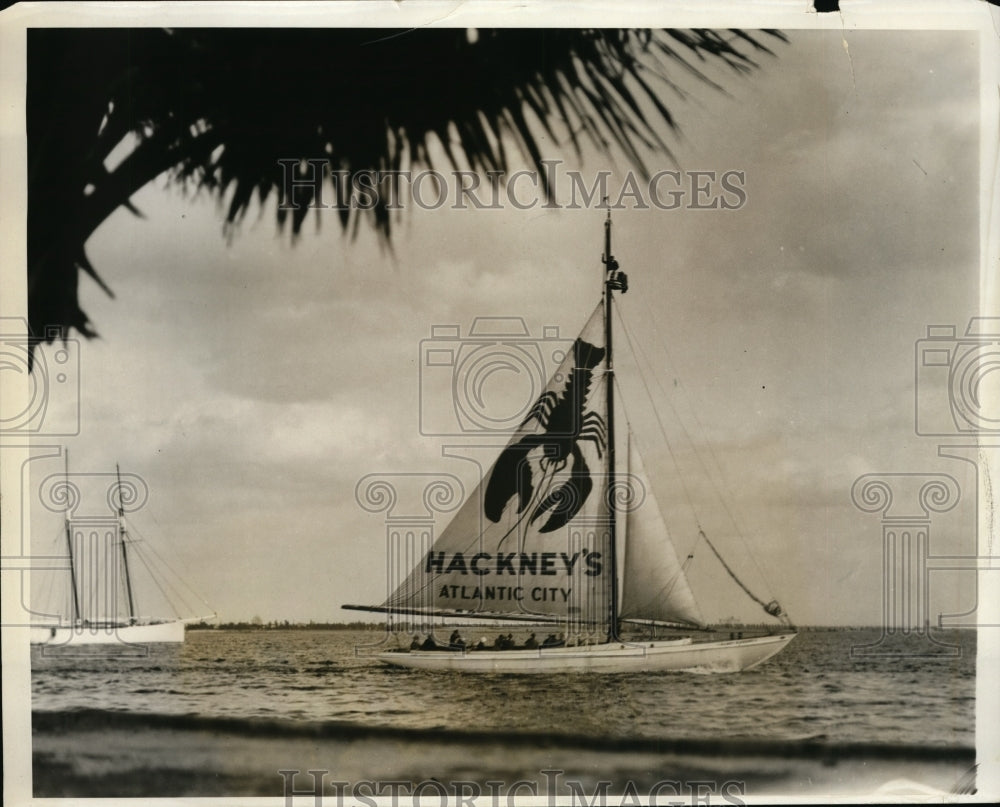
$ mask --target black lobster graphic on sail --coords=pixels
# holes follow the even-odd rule
[[[593,479],[580,447],[582,441],[593,442],[601,458],[606,449],[607,435],[605,420],[596,412],[584,410],[593,378],[593,371],[604,358],[605,350],[577,337],[573,346],[573,367],[561,394],[549,389],[538,399],[521,425],[523,429],[533,418],[542,428],[542,432],[525,435],[504,450],[495,464],[485,491],[484,514],[494,523],[499,521],[505,508],[513,497],[517,496],[517,513],[521,515],[533,500],[536,487],[529,455],[536,447],[543,450],[540,462],[543,477],[560,473],[572,461],[568,480],[549,492],[530,513],[529,523],[533,523],[547,512],[552,511],[539,531],[545,533],[559,529],[578,513],[592,491]]]

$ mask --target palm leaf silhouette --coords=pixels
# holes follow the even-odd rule
[[[671,74],[679,69],[720,90],[705,68],[712,63],[742,74],[754,68],[753,56],[770,52],[761,39],[784,39],[779,32],[580,30],[350,29],[29,29],[27,105],[28,153],[28,306],[32,343],[66,337],[72,328],[89,337],[96,334],[77,297],[81,271],[110,292],[86,257],[86,239],[119,207],[131,208],[130,196],[165,171],[177,183],[207,190],[228,203],[224,217],[229,228],[239,223],[253,203],[281,198],[276,223],[298,235],[313,199],[309,187],[298,187],[294,199],[284,199],[282,159],[322,156],[327,173],[390,172],[433,165],[430,145],[438,140],[453,169],[463,164],[477,172],[506,171],[510,160],[503,144],[511,137],[544,181],[540,138],[557,141],[557,130],[578,157],[584,137],[605,154],[618,148],[642,171],[641,149],[670,150],[658,132],[678,126],[663,96],[684,97]],[[392,233],[392,214],[381,196],[369,210],[346,206],[338,211],[342,228],[355,232],[364,220],[388,243]],[[125,157],[112,166],[108,159],[124,150]]]

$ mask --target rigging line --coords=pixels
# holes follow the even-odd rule
[[[698,528],[701,529],[700,516],[687,485],[684,480],[684,475],[678,459],[667,434],[666,429],[657,407],[653,404],[652,409],[672,462],[676,470],[686,502],[695,518]],[[631,332],[623,317],[619,315],[619,319],[628,344],[638,364],[639,355],[634,344]],[[639,376],[648,398],[652,403],[655,399],[644,376],[640,368]],[[677,415],[669,396],[665,396],[666,401],[671,410]],[[620,397],[624,398],[624,394]]]
[[[697,407],[689,406],[703,443],[707,449],[718,478],[725,489],[721,491],[703,461],[699,452],[695,449],[695,454],[709,480],[715,489],[723,509],[730,521],[736,534],[744,545],[745,550],[769,593],[773,595],[773,589],[763,569],[760,565],[745,536],[740,527],[739,522],[731,511],[728,502],[735,500],[721,465],[711,443],[707,438],[707,433],[697,414]],[[654,329],[661,347],[672,365],[675,365],[668,346],[662,333],[653,324]],[[694,449],[695,444],[685,428],[685,433]],[[646,308],[647,314],[652,315],[644,298],[643,303]],[[649,320],[655,323],[654,319]]]
[[[32,595],[30,602],[35,606],[42,609],[42,616],[58,616],[61,622],[64,614],[73,613],[68,609],[64,610],[64,604],[70,603],[64,586],[60,586],[57,592],[56,585],[61,569],[40,567],[31,571],[29,579],[32,583]],[[55,537],[50,539],[47,548],[53,559],[59,557],[57,548],[66,531],[61,525],[55,532]],[[33,584],[40,579],[43,581],[36,591]],[[66,559],[71,562],[71,558]]]
[[[85,544],[84,551],[86,558],[86,579],[94,581],[100,580],[101,573],[100,564],[100,554],[96,545],[96,534],[92,534]],[[86,599],[87,613],[91,615],[90,620],[84,618],[84,622],[100,620],[99,611],[100,595],[99,586],[91,584]]]
[[[672,447],[664,432],[664,441],[670,454],[689,507],[694,517],[698,531],[702,530],[697,510],[694,505],[691,497],[683,480],[683,474],[673,453]],[[669,589],[663,596],[669,597],[681,578],[685,576],[689,562],[692,557],[699,539],[697,535],[690,544],[685,552],[686,559],[681,565],[680,572],[674,575],[669,585]],[[619,384],[619,391],[622,391],[619,383],[616,378],[615,384]],[[652,488],[652,480],[650,479],[649,483]],[[674,547],[676,552],[677,547],[675,542]],[[622,393],[621,398],[626,397]],[[630,437],[634,437],[630,431]],[[655,497],[655,489],[652,493]],[[663,428],[661,422],[661,433]],[[647,387],[647,396],[649,391]]]
[[[684,493],[698,529],[701,529],[700,521],[697,510],[694,505],[692,499],[683,483],[683,475],[676,459],[673,455],[672,447],[661,420],[659,423],[664,442],[670,454]],[[622,408],[627,425],[630,439],[636,439],[637,442],[641,442],[632,430],[625,403],[626,396],[617,377],[614,380],[620,394],[616,404]],[[685,554],[688,558],[692,557],[698,538],[694,538]],[[623,317],[619,316],[619,320],[622,324],[622,329],[626,334],[626,341],[629,342],[629,336]],[[652,397],[647,386],[646,389],[647,396],[652,404]],[[652,405],[653,411],[659,421],[659,416],[655,405]],[[638,364],[638,357],[633,350],[633,357]],[[681,570],[686,572],[687,560]],[[669,396],[663,395],[667,400],[669,406]],[[643,378],[641,371],[639,379]],[[649,483],[652,487],[652,479]]]
[[[184,618],[180,608],[186,609],[188,614],[194,615],[199,609],[190,602],[185,593],[167,578],[162,578],[157,574],[148,558],[142,552],[137,550],[132,553],[137,557],[146,569],[149,576],[163,595],[167,604],[178,618]],[[201,603],[207,608],[212,608],[208,603]],[[169,589],[169,593],[164,588]]]
[[[723,567],[730,576],[750,598],[759,604],[769,613],[771,604],[765,602],[754,594],[740,579],[728,565],[714,545],[703,531],[700,531],[700,535],[711,549]]]
[[[167,604],[174,612],[174,615],[178,618],[182,618],[177,608],[170,597],[164,589],[157,577],[153,572],[147,560],[141,552],[135,552],[136,556],[147,570],[154,584],[159,590]]]
[[[54,574],[49,570],[42,578],[44,581],[42,585],[38,587],[37,594],[31,598],[36,607],[42,609],[42,614],[48,616],[54,605],[57,611],[61,611],[62,606],[58,604],[55,592],[55,587]],[[44,570],[38,570],[32,576],[34,580],[38,579],[35,575]],[[64,593],[60,590],[60,594]]]
[[[766,612],[775,616],[783,618],[779,606],[777,614],[773,613],[772,608],[772,603],[777,606],[776,600],[771,603],[765,603],[755,596],[750,591],[723,560],[719,552],[711,543],[708,539],[700,523],[698,525],[699,537],[703,537],[725,569],[730,575],[749,596],[763,607]],[[678,465],[661,419],[659,415],[658,409],[654,404],[653,409],[662,432],[669,452],[678,470],[678,474],[684,494],[697,520],[698,520],[697,510],[694,506],[685,483],[683,474]],[[624,317],[619,314],[619,320],[622,324],[622,329],[626,336],[626,340],[632,350],[640,371],[639,375],[648,396],[653,400],[644,374],[640,360],[640,354],[637,350],[629,328],[625,323]],[[681,425],[681,428],[688,440],[696,456],[698,455],[695,445],[680,419],[667,394],[663,389],[664,396]],[[717,496],[722,500],[721,494],[715,484],[703,463],[700,463],[703,471],[715,488]],[[652,364],[647,355],[643,352],[642,356],[649,365]],[[766,579],[761,572],[766,588],[770,589]],[[732,516],[727,509],[726,511],[732,521]],[[753,555],[749,551],[749,547],[746,545],[747,553]],[[725,509],[725,503],[723,499],[722,504]],[[739,534],[737,526],[737,533]]]
[[[175,603],[175,599],[180,601],[181,606],[187,609],[193,614],[195,610],[184,591],[180,589],[170,577],[158,574],[146,554],[148,551],[155,555],[155,551],[147,541],[141,544],[133,540],[129,542],[132,547],[132,554],[141,561],[152,579],[166,599],[168,604],[174,611],[177,618],[183,618]],[[170,589],[174,596],[172,597],[163,589],[164,584]],[[197,594],[184,583],[189,593],[197,598]],[[177,579],[183,584],[183,580],[179,578],[174,571],[170,570]],[[166,562],[157,556],[162,564],[166,566]],[[204,606],[211,608],[209,604],[203,601]]]
[[[191,585],[185,582],[185,577],[172,567],[165,557],[158,552],[155,547],[134,525],[126,516],[126,524],[130,535],[134,535],[141,539],[142,550],[138,549],[140,543],[134,540],[129,543],[139,551],[148,551],[156,558],[158,565],[163,567],[187,589],[188,594],[192,596],[207,608],[212,609],[212,605],[205,600]]]
[[[686,428],[676,409],[670,404],[680,426],[692,449],[694,454],[706,477],[716,492],[719,501],[735,532],[743,544],[746,552],[769,593],[773,596],[773,588],[758,561],[728,504],[728,500],[734,497],[726,481],[725,475],[694,407],[690,407],[692,416],[700,432],[702,442],[707,450],[725,490],[721,490],[697,448],[697,445]],[[654,326],[660,345],[672,365],[676,366],[663,336]],[[655,322],[646,300],[642,299],[651,323]],[[669,403],[670,397],[654,372],[661,389]],[[654,366],[648,355],[642,352],[650,368]],[[624,317],[619,318],[624,324]]]
[[[184,590],[180,589],[170,577],[163,577],[160,582],[168,588],[173,593],[175,600],[170,600],[170,604],[177,614],[178,618],[183,618],[183,614],[179,613],[175,601],[179,602],[182,608],[186,609],[190,615],[194,615],[197,609],[188,598]],[[145,555],[146,547],[140,548],[134,548],[134,554],[144,561],[146,567],[149,571],[151,577],[155,577],[153,565]],[[187,594],[194,595],[197,599],[197,594],[189,587],[185,587],[188,588]],[[202,604],[207,608],[211,608],[211,605],[206,602],[202,601]]]
[[[138,560],[142,567],[146,569],[146,573],[153,583],[159,590],[167,607],[175,612],[178,617],[177,608],[171,598],[164,589],[161,582],[150,566],[148,560],[133,542],[133,558]],[[137,621],[140,617],[137,611],[133,616]],[[145,616],[154,617],[152,613]]]
[[[117,583],[114,594],[113,616],[116,622],[120,623],[122,620],[121,614],[125,613],[129,613],[127,599],[125,591],[123,590],[126,577],[124,564],[120,555],[116,552],[117,556],[115,561],[116,565]],[[134,610],[129,616],[130,619],[135,617]],[[115,542],[114,546],[117,547],[120,542]],[[112,596],[108,596],[109,602]]]

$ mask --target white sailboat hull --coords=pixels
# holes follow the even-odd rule
[[[392,665],[424,670],[482,673],[545,674],[570,672],[601,673],[617,673],[683,671],[703,673],[721,673],[742,671],[760,664],[784,649],[796,634],[782,634],[721,641],[693,642],[689,639],[637,642],[619,642],[587,646],[496,651],[492,650],[384,652],[378,655],[378,660]]]
[[[158,643],[183,643],[185,638],[185,621],[172,621],[147,624],[125,625],[65,626],[35,626],[31,628],[30,641],[32,645],[46,645],[50,646],[75,645],[143,644]]]

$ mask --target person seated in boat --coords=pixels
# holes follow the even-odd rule
[[[526,649],[537,649],[539,645],[536,639],[536,635],[532,632],[525,642],[524,647]]]
[[[510,650],[515,649],[516,645],[514,641],[512,633],[508,633],[504,640],[503,650]]]
[[[432,634],[428,634],[427,638],[424,641],[420,646],[420,650],[437,650],[438,647],[434,639]]]
[[[487,646],[486,644],[487,640],[485,636],[481,637],[477,644],[474,647],[475,650],[485,650]]]
[[[418,634],[415,634],[412,641],[410,645],[410,650],[415,650],[420,649],[421,645],[420,639]]]
[[[505,637],[501,634],[496,637],[493,645],[493,649],[497,650],[501,650],[505,649]]]

